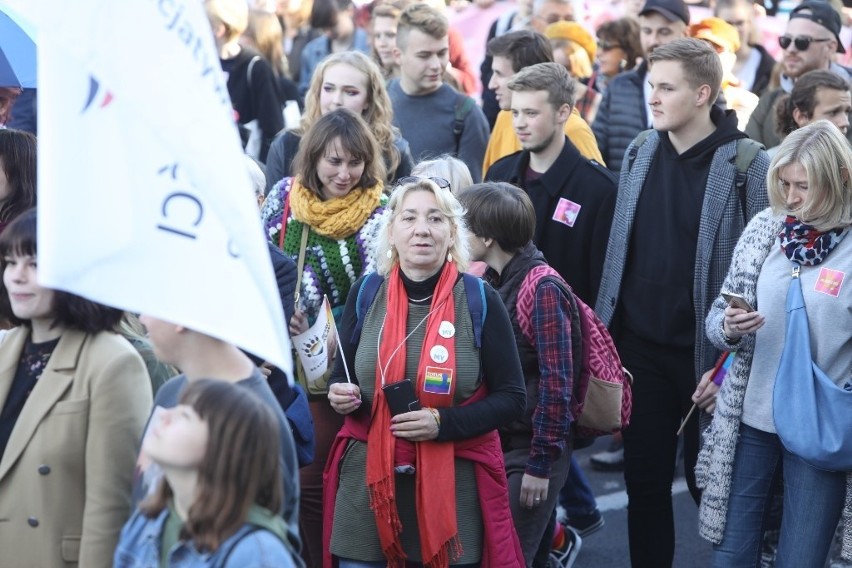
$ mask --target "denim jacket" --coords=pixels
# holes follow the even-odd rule
[[[179,541],[169,553],[169,568],[196,568],[200,567],[233,568],[295,568],[290,551],[280,537],[271,531],[248,522],[229,538],[214,553],[201,553],[189,542]],[[161,535],[169,512],[167,507],[157,517],[150,519],[137,510],[123,528],[114,557],[114,568],[159,568]]]

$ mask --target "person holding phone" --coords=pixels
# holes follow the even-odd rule
[[[793,262],[798,266],[811,331],[810,339],[814,362],[841,386],[850,379],[852,364],[852,320],[847,316],[852,308],[852,289],[841,284],[852,272],[852,238],[847,237],[852,225],[852,193],[849,176],[852,171],[852,157],[845,137],[831,122],[821,120],[788,134],[771,163],[767,181],[771,207],[756,215],[744,231],[736,247],[722,290],[732,295],[729,303],[721,294],[712,305],[705,322],[707,336],[717,348],[737,352],[717,397],[717,408],[696,467],[697,485],[703,489],[699,515],[700,534],[714,543],[712,567],[758,566],[767,508],[777,485],[783,482],[783,510],[776,562],[776,567],[823,567],[841,514],[844,519],[844,558],[852,558],[852,507],[846,488],[852,486],[851,472],[816,469],[786,449],[777,434],[773,411],[773,391],[786,336],[786,300]]]
[[[330,567],[334,555],[342,568],[399,566],[405,558],[416,565],[514,567],[524,564],[509,505],[503,456],[497,430],[522,417],[526,401],[522,372],[510,320],[497,292],[469,275],[461,276],[469,261],[467,234],[462,217],[463,209],[442,178],[404,178],[391,195],[388,215],[379,232],[377,270],[382,279],[370,305],[359,307],[364,291],[364,277],[351,287],[339,330],[343,357],[338,357],[327,397],[333,410],[346,417],[326,466],[324,566]],[[467,291],[472,281],[481,304],[480,313],[473,313]],[[392,410],[391,401],[402,403]]]

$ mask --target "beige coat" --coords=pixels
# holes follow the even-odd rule
[[[110,567],[120,531],[130,512],[130,493],[139,440],[152,404],[151,386],[142,359],[128,342],[116,334],[104,332],[93,335],[67,329],[63,334],[15,424],[0,464],[0,563],[5,568]],[[5,404],[28,333],[29,328],[17,328],[9,332],[0,345],[0,409]]]

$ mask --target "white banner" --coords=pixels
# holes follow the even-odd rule
[[[231,342],[274,363],[293,377],[290,345],[265,239],[234,121],[230,100],[207,18],[200,0],[5,0],[29,17],[36,26],[38,47],[39,149],[39,276],[43,284],[124,309],[149,314]]]

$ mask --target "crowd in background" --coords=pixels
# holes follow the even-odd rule
[[[845,237],[852,225],[849,34],[852,1],[535,0],[497,1],[203,0],[240,133],[287,325],[293,337],[313,329],[326,300],[337,331],[324,340],[332,364],[314,380],[295,356],[293,377],[228,342],[146,314],[130,314],[38,283],[36,147],[38,90],[0,86],[0,320],[0,527],[3,566],[520,567],[582,566],[581,544],[606,524],[573,450],[592,444],[576,427],[587,355],[580,303],[606,328],[633,383],[631,420],[591,462],[595,467],[623,470],[628,498],[628,565],[653,568],[673,565],[676,529],[672,506],[672,483],[681,458],[690,494],[699,508],[699,534],[713,543],[712,566],[848,566],[852,561],[852,470],[839,456],[817,464],[788,443],[778,400],[791,397],[781,380],[790,337],[790,265],[808,315],[813,364],[832,378],[832,400],[849,414],[852,389],[852,290],[842,283],[851,270]],[[736,353],[723,381],[719,371],[729,352]]]

